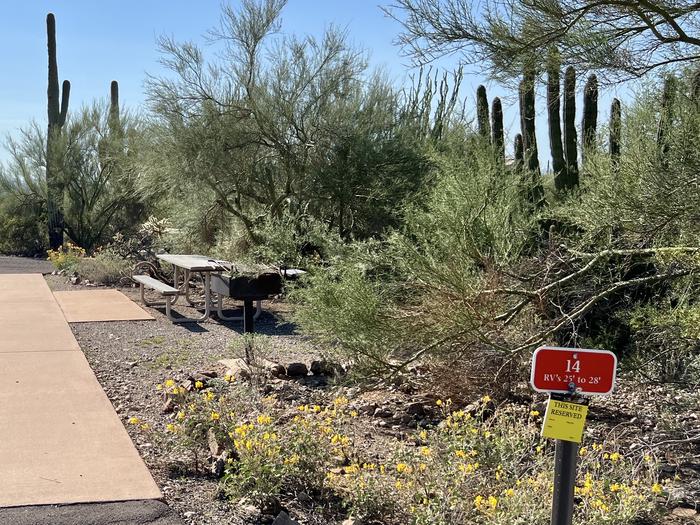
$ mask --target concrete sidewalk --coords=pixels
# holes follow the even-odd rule
[[[168,507],[157,501],[162,495],[134,446],[78,345],[61,311],[40,274],[28,275],[0,275],[0,445],[0,523],[71,524],[126,523],[178,523],[177,518],[165,511]],[[46,505],[109,502],[102,510],[92,506],[89,515],[81,513],[76,506],[54,508]],[[119,501],[141,501],[137,504],[124,505],[119,511]],[[126,521],[116,521],[121,513]],[[134,512],[141,518],[127,517]],[[65,521],[60,521],[58,516],[66,516]],[[149,505],[140,500],[150,500]]]

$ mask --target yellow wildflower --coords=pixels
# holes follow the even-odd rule
[[[258,415],[257,420],[258,424],[263,425],[272,423],[271,422],[271,417],[268,415]]]
[[[169,432],[176,432],[176,428],[177,428],[174,424],[170,423],[169,422],[166,426],[166,430]]]
[[[211,420],[216,421],[217,421],[220,419],[220,415],[218,412],[212,411],[211,414]]]
[[[179,411],[176,415],[176,419],[180,420],[184,420],[186,416],[184,411]]]
[[[481,399],[482,402],[487,403],[490,401],[491,401],[491,397],[488,395],[484,395]]]
[[[651,491],[655,494],[660,494],[663,492],[663,488],[661,484],[657,483],[654,483],[651,488]]]
[[[134,425],[138,424],[140,421],[141,420],[137,417],[133,416],[128,419],[128,423]]]
[[[165,386],[168,387],[174,387],[175,385],[175,381],[172,379],[167,379],[165,382]]]
[[[540,412],[536,410],[533,410],[529,412],[531,417],[536,417],[540,415]]]
[[[195,382],[195,388],[200,389],[204,387],[204,386],[203,382],[198,380],[198,381]]]

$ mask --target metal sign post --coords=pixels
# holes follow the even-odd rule
[[[554,488],[552,504],[551,525],[571,525],[572,521],[574,500],[574,491],[576,479],[576,465],[578,457],[578,443],[569,441],[555,440]]]
[[[610,351],[552,347],[540,347],[533,354],[531,377],[530,383],[536,391],[549,392],[550,396],[543,426],[543,436],[555,439],[555,457],[551,525],[572,525],[579,444],[582,438],[588,406],[584,395],[605,395],[610,393],[614,387],[617,362],[616,356]]]

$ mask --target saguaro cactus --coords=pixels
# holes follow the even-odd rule
[[[121,128],[120,125],[119,91],[118,82],[114,79],[110,85],[110,96],[109,119],[108,123],[110,132],[111,134],[120,133]]]
[[[613,168],[618,169],[621,147],[621,106],[620,101],[616,98],[614,98],[611,105],[609,140],[609,151]]]
[[[502,162],[505,158],[504,143],[504,137],[503,114],[502,104],[500,98],[494,97],[492,104],[491,116],[492,120],[491,129],[492,137],[491,141],[497,156]]]
[[[665,78],[661,102],[661,106],[657,132],[657,142],[662,159],[665,163],[669,149],[668,134],[673,121],[673,107],[675,100],[677,87],[676,83],[676,79],[672,74]]]
[[[536,137],[535,118],[535,71],[531,68],[525,68],[524,75],[519,89],[520,99],[520,109],[522,138],[524,151],[524,161],[526,166],[532,177],[528,184],[529,186],[528,199],[536,208],[542,204],[543,190],[541,184],[541,180]]]
[[[576,111],[576,76],[574,68],[570,66],[566,69],[564,83],[563,117],[564,125],[563,133],[567,180],[566,187],[573,187],[579,184],[578,165],[577,134],[575,121]]]
[[[590,75],[584,88],[583,105],[582,134],[582,142],[583,146],[582,153],[582,157],[585,163],[585,157],[595,150],[596,134],[597,129],[598,99],[598,83],[596,75]]]
[[[55,250],[62,245],[64,228],[62,208],[63,196],[65,185],[61,179],[60,172],[57,162],[59,155],[58,144],[62,128],[66,121],[70,92],[70,81],[64,80],[61,92],[59,87],[55,30],[55,16],[50,12],[46,17],[47,31],[48,65],[48,78],[47,101],[48,124],[46,162],[47,202],[47,211],[49,242],[50,248]]]
[[[547,103],[550,145],[555,186],[558,190],[569,189],[566,167],[562,142],[560,111],[560,84],[559,61],[554,57],[550,57],[550,62],[548,66],[547,97]]]
[[[489,121],[489,110],[486,89],[483,85],[479,85],[477,89],[477,101],[476,105],[477,111],[477,121],[478,131],[480,135],[488,140],[490,136],[491,132]]]

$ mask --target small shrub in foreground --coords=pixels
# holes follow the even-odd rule
[[[231,498],[245,497],[262,506],[271,498],[290,499],[303,490],[321,505],[336,501],[335,512],[385,524],[445,525],[450,524],[507,525],[548,524],[552,489],[553,455],[552,445],[540,437],[541,420],[537,412],[524,413],[522,407],[501,407],[489,418],[484,410],[490,400],[485,396],[474,411],[453,410],[450,402],[437,401],[443,412],[443,421],[434,428],[416,430],[410,440],[385,442],[381,449],[364,441],[354,431],[357,416],[348,399],[340,396],[327,406],[302,405],[294,409],[281,409],[274,398],[253,399],[247,386],[230,384],[229,379],[213,382],[210,389],[198,382],[191,393],[169,380],[164,387],[178,404],[167,430],[178,444],[205,450],[213,433],[224,451],[225,465],[221,489]],[[621,445],[612,442],[584,445],[580,450],[574,521],[582,525],[630,525],[654,513],[656,496],[664,490],[655,477],[656,463],[649,456],[623,454]]]
[[[93,257],[88,257],[80,258],[73,269],[80,275],[94,283],[109,285],[117,284],[122,280],[129,277],[131,274],[132,264],[110,250],[97,252]]]
[[[74,270],[83,257],[85,257],[86,253],[84,249],[69,242],[67,242],[60,248],[56,250],[47,250],[48,259],[54,266],[58,270]]]

